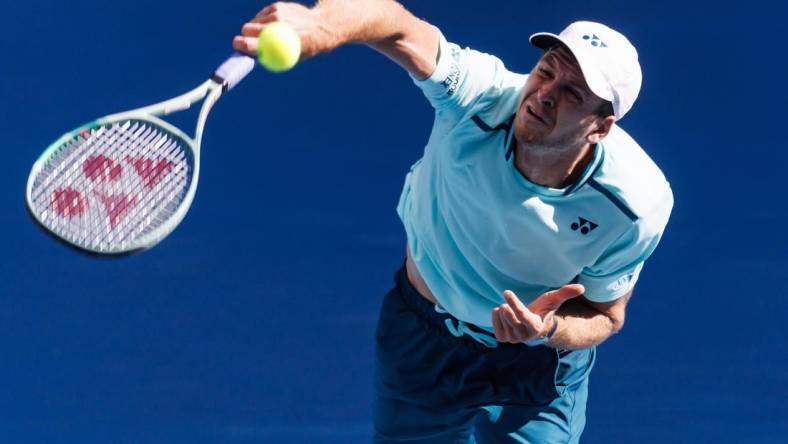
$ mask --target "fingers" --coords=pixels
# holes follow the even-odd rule
[[[277,2],[265,7],[249,22],[244,24],[241,29],[240,35],[235,36],[233,40],[233,48],[238,51],[250,55],[254,55],[257,53],[258,41],[258,36],[266,24],[281,20],[282,10],[287,10],[290,6],[285,3]]]
[[[258,37],[260,33],[264,27],[263,23],[254,22],[250,22],[243,25],[241,29],[241,35],[247,37]]]
[[[537,315],[528,310],[510,290],[504,293],[507,303],[495,308],[492,313],[493,329],[497,340],[502,342],[515,343],[525,342],[537,336],[541,331],[544,325],[542,319]]]
[[[512,334],[510,329],[504,322],[501,317],[501,307],[496,307],[493,311],[492,315],[493,321],[493,327],[495,336],[498,341],[505,342],[511,342]]]
[[[258,43],[258,38],[254,37],[235,36],[232,43],[234,49],[238,51],[252,56],[256,55],[257,51]]]
[[[270,15],[271,8],[273,7],[273,4],[266,6],[258,12],[252,20],[254,21],[257,20],[261,20]]]
[[[288,22],[298,14],[307,10],[308,8],[298,3],[290,2],[277,2],[269,5],[260,10],[250,22],[263,23],[268,23],[276,21],[283,21]]]
[[[260,10],[256,15],[253,20],[262,22],[273,21],[272,19],[281,9],[284,3],[278,2],[269,5]]]
[[[580,284],[569,284],[555,290],[549,291],[541,295],[528,306],[528,309],[543,316],[558,309],[562,304],[568,300],[580,296],[585,292],[584,287]]]
[[[245,23],[241,29],[241,35],[234,36],[233,43],[233,48],[240,52],[250,55],[255,55],[259,44],[258,37],[260,33],[267,23],[274,21],[275,20],[268,20],[266,21],[256,21]]]
[[[285,22],[297,32],[301,40],[301,60],[308,58],[321,53],[330,51],[341,45],[346,43],[341,34],[325,26],[324,20],[320,16],[318,12],[299,3],[291,2],[277,2],[263,8],[255,17],[242,26],[239,34],[233,39],[233,46],[236,50],[252,55],[256,52],[258,43],[257,38],[262,30],[272,22]]]
[[[527,324],[524,324],[518,321],[511,307],[503,304],[501,312],[502,321],[506,325],[509,336],[509,341],[513,343],[522,342],[534,334],[529,328]]]
[[[514,343],[522,342],[521,341],[522,334],[517,331],[519,329],[523,326],[516,326],[517,322],[513,319],[511,311],[507,311],[506,306],[502,305],[493,310],[493,326],[495,337],[499,342]]]
[[[579,296],[584,294],[585,290],[583,285],[579,284],[569,284],[551,292],[559,305],[568,300]]]
[[[525,324],[534,325],[541,323],[541,317],[530,310],[521,302],[513,292],[509,290],[505,290],[503,294],[506,301],[516,319],[520,322]]]

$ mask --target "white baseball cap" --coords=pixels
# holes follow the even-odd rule
[[[638,59],[637,51],[627,38],[620,33],[600,23],[580,21],[571,24],[558,35],[550,33],[535,33],[529,39],[534,46],[544,49],[561,42],[571,51],[578,63],[590,89],[595,95],[612,103],[616,120],[620,119],[630,110],[638,95],[642,81],[642,74]]]

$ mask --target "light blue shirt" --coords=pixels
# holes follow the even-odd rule
[[[504,302],[502,291],[512,289],[526,305],[544,292],[576,281],[586,287],[585,298],[600,302],[616,300],[634,287],[645,261],[655,249],[667,223],[673,204],[672,190],[661,171],[635,141],[616,124],[606,138],[596,146],[594,156],[579,181],[564,189],[547,188],[528,181],[514,166],[512,122],[527,76],[508,71],[499,59],[467,48],[463,49],[441,37],[439,62],[433,74],[425,80],[414,80],[436,110],[434,125],[422,158],[414,164],[407,175],[397,209],[406,231],[412,259],[440,306],[460,320],[492,331],[491,311]]]

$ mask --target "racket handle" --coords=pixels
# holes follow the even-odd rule
[[[231,89],[236,85],[247,75],[252,71],[255,65],[255,59],[251,57],[235,51],[230,57],[221,64],[214,74],[214,80],[223,84],[223,88],[226,92]]]

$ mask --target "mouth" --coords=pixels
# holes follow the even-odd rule
[[[548,125],[545,119],[539,115],[535,112],[533,110],[529,105],[526,105],[526,110],[527,114],[531,116],[543,124],[547,126]]]

